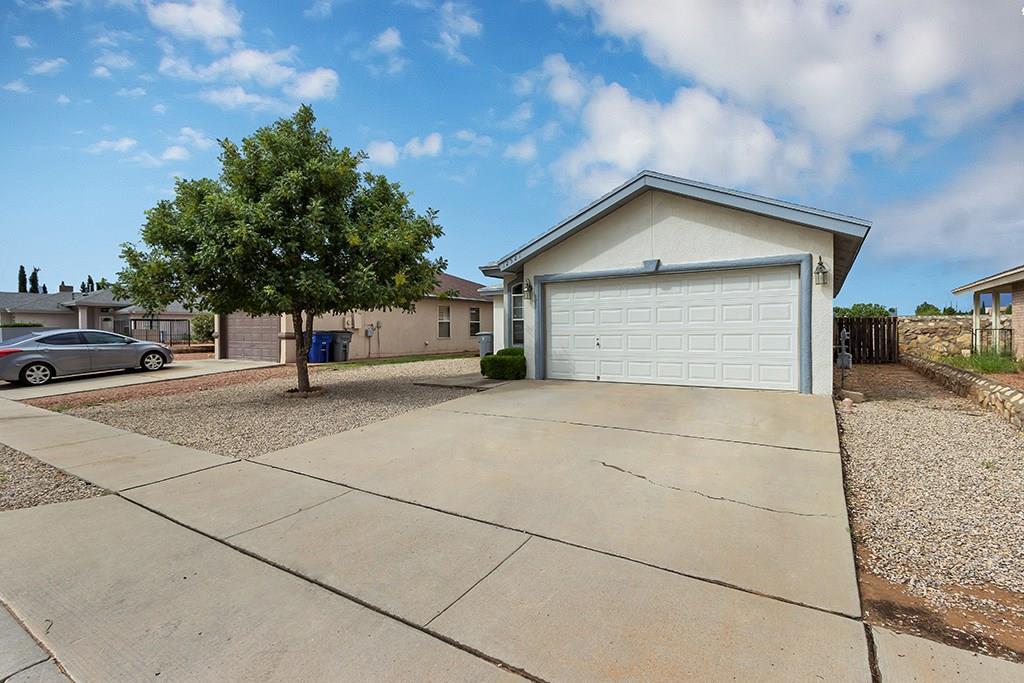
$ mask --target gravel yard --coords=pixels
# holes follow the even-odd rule
[[[954,394],[901,365],[858,366],[846,387],[866,392],[869,401],[856,405],[851,413],[840,413],[847,490],[861,573],[866,615],[870,620],[871,586],[865,588],[864,571],[904,591],[912,602],[964,636],[964,644],[1013,658],[1024,653],[1024,436],[996,414]]]
[[[0,511],[12,510],[46,504],[82,499],[104,494],[105,490],[88,483],[5,445],[0,444]]]
[[[182,445],[234,457],[249,458],[325,436],[390,418],[407,411],[432,405],[468,394],[471,390],[415,386],[414,381],[479,371],[479,360],[475,358],[457,358],[395,364],[319,369],[312,375],[312,383],[325,390],[308,398],[285,398],[285,391],[295,386],[294,369],[245,383],[89,405],[60,406],[64,412]]]

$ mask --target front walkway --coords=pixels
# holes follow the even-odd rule
[[[238,461],[149,440],[86,421],[0,400],[0,441],[122,493],[0,514],[0,596],[75,679],[290,679],[486,680],[522,676],[535,680],[780,679],[870,680],[869,641],[859,615],[828,399],[723,390],[520,382],[249,461]],[[885,673],[929,677],[952,668],[993,681],[1019,673],[1020,668],[912,639],[876,637],[878,662]]]

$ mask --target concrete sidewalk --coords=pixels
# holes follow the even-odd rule
[[[119,491],[231,462],[230,458],[180,446],[94,422],[7,400],[0,399],[0,442],[103,488]]]
[[[56,378],[51,382],[42,386],[22,386],[18,384],[0,382],[0,399],[23,400],[157,382],[195,377],[234,371],[270,367],[276,364],[267,362],[230,359],[199,359],[177,361],[156,372],[129,371],[116,371],[90,375]]]

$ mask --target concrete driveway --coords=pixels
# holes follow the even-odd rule
[[[4,382],[0,381],[0,398],[15,400],[23,400],[154,382],[188,378],[218,373],[272,366],[270,362],[227,359],[200,359],[177,361],[156,372],[128,371],[117,371],[70,377],[58,377],[48,384],[36,387]]]
[[[535,680],[782,679],[870,680],[869,645],[859,612],[831,402],[825,398],[761,392],[555,382],[518,382],[248,461],[220,458],[15,403],[0,401],[0,440],[120,493],[105,497],[0,514],[0,596],[75,679],[151,678],[158,672],[167,680],[223,677],[476,680],[524,675]]]

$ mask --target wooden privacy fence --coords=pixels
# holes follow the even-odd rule
[[[849,333],[848,350],[852,356],[853,363],[898,363],[899,352],[898,347],[898,319],[894,316],[888,317],[860,318],[834,318],[834,346],[837,353],[840,347],[840,331],[845,328]]]

